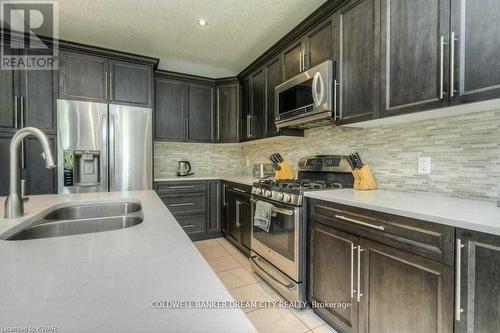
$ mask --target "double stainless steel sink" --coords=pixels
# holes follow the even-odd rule
[[[132,227],[143,222],[143,216],[142,207],[139,202],[127,201],[120,202],[87,204],[77,204],[58,208],[40,217],[34,217],[23,223],[23,227],[19,230],[14,230],[16,227],[9,230],[0,236],[0,239],[12,241],[35,239],[83,234],[122,229]]]

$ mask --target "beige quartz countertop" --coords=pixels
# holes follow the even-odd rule
[[[14,241],[0,240],[0,323],[2,327],[22,327],[42,325],[53,326],[60,332],[255,332],[254,328],[242,311],[236,308],[232,309],[183,308],[179,309],[156,308],[153,302],[176,301],[210,301],[233,302],[233,298],[187,236],[173,216],[154,191],[138,191],[134,192],[122,192],[32,196],[25,206],[26,218],[10,220],[0,218],[0,235],[12,227],[20,227],[28,223],[27,219],[36,216],[43,216],[56,208],[78,203],[82,204],[127,201],[141,202],[144,219],[142,223],[126,229],[59,237]],[[1,205],[0,212],[2,217],[4,198],[0,198]]]
[[[306,197],[387,213],[402,216],[478,231],[492,234],[500,235],[500,209],[495,202],[490,202],[452,198],[440,195],[416,193],[408,193],[382,190],[364,191],[349,189],[318,191],[306,192]]]
[[[251,186],[254,182],[258,182],[260,180],[251,176],[246,175],[226,176],[204,176],[192,175],[190,176],[185,176],[181,177],[177,176],[167,177],[161,178],[161,177],[153,179],[155,182],[170,181],[191,181],[212,180],[222,180]]]

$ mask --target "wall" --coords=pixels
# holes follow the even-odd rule
[[[303,138],[288,137],[267,139],[237,145],[160,144],[156,144],[155,172],[173,169],[177,156],[194,161],[195,168],[203,172],[237,174],[240,168],[250,175],[253,162],[267,162],[267,157],[273,152],[279,152],[296,168],[298,159],[303,156],[318,154],[341,154],[358,151],[372,169],[380,188],[400,191],[421,192],[435,192],[460,197],[488,200],[500,200],[500,110],[424,121],[366,129],[338,127],[331,126],[308,130]],[[431,156],[431,175],[422,175],[417,173],[417,156]],[[236,162],[238,153],[241,161]]]

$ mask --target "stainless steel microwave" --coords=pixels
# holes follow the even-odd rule
[[[333,60],[328,60],[310,69],[279,85],[275,89],[275,95],[276,115],[275,122],[278,129],[287,127],[298,128],[308,128],[321,125],[326,122],[331,122],[336,120],[336,92],[334,88],[335,80],[335,68]]]

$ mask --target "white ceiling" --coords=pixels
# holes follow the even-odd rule
[[[159,67],[162,69],[216,78],[236,75],[322,4],[327,0],[91,0],[60,0],[59,5],[60,15],[60,38],[66,40],[161,58]],[[207,21],[207,25],[203,27],[197,24],[197,20],[202,18]]]

